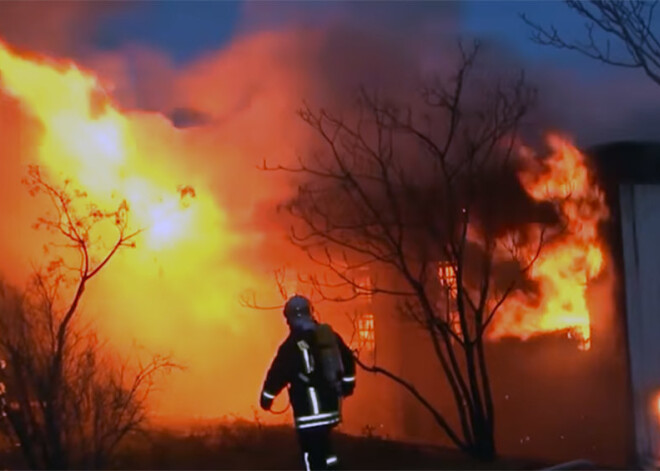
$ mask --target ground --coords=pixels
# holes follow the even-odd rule
[[[265,469],[283,470],[299,468],[299,458],[295,434],[290,426],[267,426],[241,421],[230,424],[219,424],[207,426],[185,434],[176,434],[170,431],[152,431],[146,435],[133,437],[123,450],[114,467],[125,469]],[[493,463],[484,463],[472,460],[456,450],[415,446],[374,437],[359,437],[335,433],[335,448],[342,462],[343,469],[490,469],[539,469],[547,465],[521,460],[499,460]]]
[[[234,421],[234,422],[203,426],[184,433],[163,429],[154,430],[132,435],[124,444],[116,460],[112,465],[112,469],[186,469],[253,470],[258,469],[281,470],[300,469],[295,432],[289,426],[266,426],[250,422]],[[342,462],[342,469],[369,470],[428,469],[480,469],[540,469],[550,465],[527,460],[500,459],[492,463],[485,463],[470,459],[456,450],[433,447],[422,447],[383,439],[378,437],[355,436],[335,433],[335,448]],[[21,469],[21,463],[18,454],[6,453],[0,456],[1,469]]]

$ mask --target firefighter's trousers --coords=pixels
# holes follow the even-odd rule
[[[298,430],[298,438],[302,454],[303,466],[306,471],[327,470],[337,469],[338,460],[332,449],[331,436],[332,426],[319,426]]]

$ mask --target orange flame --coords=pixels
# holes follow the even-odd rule
[[[492,337],[516,336],[525,339],[537,333],[569,330],[569,336],[577,337],[581,342],[580,348],[587,351],[590,347],[591,323],[586,297],[587,283],[602,272],[604,265],[603,245],[598,238],[598,224],[610,217],[602,190],[595,184],[586,165],[584,156],[569,142],[556,135],[552,135],[547,139],[553,153],[544,163],[544,170],[522,172],[518,177],[530,196],[539,201],[551,201],[557,204],[563,225],[563,231],[545,247],[531,269],[530,277],[538,283],[540,294],[535,303],[519,292],[505,303],[491,332]]]
[[[263,332],[259,344],[244,346],[236,339],[252,329],[257,319],[244,317],[237,323],[235,315],[240,312],[239,296],[247,287],[264,286],[270,279],[237,263],[233,258],[247,238],[230,230],[228,215],[213,192],[210,171],[193,167],[194,158],[206,158],[209,150],[191,145],[191,132],[176,129],[161,114],[121,110],[105,93],[96,77],[73,63],[18,54],[0,41],[0,98],[11,97],[21,116],[39,129],[36,138],[19,142],[20,148],[5,151],[8,158],[19,160],[12,152],[18,151],[23,163],[38,164],[50,179],[70,180],[103,209],[115,208],[124,199],[129,204],[131,229],[144,229],[137,240],[138,250],[118,254],[89,289],[83,310],[98,322],[100,333],[109,338],[119,350],[131,349],[136,341],[150,351],[172,353],[176,360],[190,367],[186,373],[191,380],[174,382],[163,387],[163,410],[184,410],[250,413],[250,402],[245,400],[247,386],[255,389],[260,378],[250,378],[217,402],[217,382],[203,391],[200,385],[208,384],[220,372],[234,371],[232,362],[218,363],[220,349],[249,349],[256,363],[266,356],[267,340],[274,334]],[[26,245],[25,250],[14,262],[26,266],[39,248]],[[198,403],[180,400],[194,393]],[[16,267],[2,266],[2,270],[15,271]],[[106,235],[102,227],[98,235]]]
[[[52,174],[74,179],[97,200],[110,204],[109,195],[118,195],[128,200],[136,225],[147,230],[147,240],[150,248],[158,249],[191,235],[200,230],[204,220],[219,216],[219,209],[203,202],[199,206],[183,207],[180,203],[181,195],[177,192],[178,174],[149,163],[145,157],[149,149],[139,148],[133,122],[116,108],[105,95],[96,78],[72,64],[38,62],[20,57],[0,43],[0,65],[2,89],[19,100],[28,113],[43,125],[43,134],[38,151],[40,163]],[[149,155],[149,159],[158,159],[159,155]]]

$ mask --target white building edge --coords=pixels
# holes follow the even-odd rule
[[[631,405],[632,443],[635,463],[630,464],[646,469],[660,469],[660,143],[618,142],[592,148],[587,152],[596,164],[609,193],[610,208],[615,216],[614,221],[620,230],[619,247],[613,247],[613,252],[621,258],[619,266],[623,268],[622,305],[625,311]]]

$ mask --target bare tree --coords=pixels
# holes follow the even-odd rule
[[[532,29],[532,40],[539,44],[575,51],[590,58],[618,67],[642,69],[655,83],[660,84],[660,42],[654,32],[655,26],[654,11],[658,1],[635,0],[631,1],[609,0],[593,0],[589,1],[566,0],[567,6],[578,15],[585,19],[586,38],[581,40],[569,40],[552,25],[545,27],[533,21],[523,14],[522,18]]]
[[[339,117],[326,110],[315,111],[306,105],[299,114],[319,135],[321,150],[299,160],[296,166],[264,165],[264,169],[293,172],[302,179],[297,195],[285,205],[296,222],[290,236],[327,275],[308,277],[306,281],[312,284],[323,299],[342,302],[365,296],[387,296],[402,314],[415,320],[425,331],[454,400],[458,423],[453,423],[403,377],[384,367],[359,363],[366,370],[383,374],[404,387],[428,410],[453,443],[470,455],[488,460],[496,455],[494,436],[495,414],[484,345],[485,332],[508,296],[524,282],[524,274],[536,260],[553,217],[527,198],[515,175],[519,127],[535,99],[535,91],[526,84],[523,76],[507,79],[480,77],[474,65],[479,48],[477,43],[472,49],[461,48],[460,64],[454,76],[447,80],[438,80],[421,90],[419,103],[395,104],[362,89],[352,118]],[[366,267],[374,277],[367,286],[353,275]],[[451,280],[438,276],[440,266],[448,268]]]
[[[128,433],[135,430],[144,422],[146,400],[152,388],[155,373],[175,367],[167,358],[157,356],[132,368],[127,361],[113,361],[98,343],[93,329],[79,320],[79,305],[89,281],[101,271],[121,248],[134,246],[133,240],[140,231],[128,231],[128,204],[123,200],[114,211],[103,211],[88,201],[85,193],[71,188],[69,181],[62,188],[49,183],[42,175],[38,167],[30,167],[26,182],[32,194],[45,194],[52,204],[53,212],[39,219],[37,226],[45,227],[60,237],[64,242],[51,245],[74,250],[79,258],[74,266],[61,257],[51,262],[45,270],[36,271],[28,288],[22,292],[5,284],[0,285],[0,357],[4,363],[0,372],[3,412],[8,427],[4,429],[19,445],[29,468],[64,469],[71,467],[97,468],[105,466],[121,440]],[[116,238],[109,246],[105,246],[103,237],[96,231],[104,225],[116,229]]]

